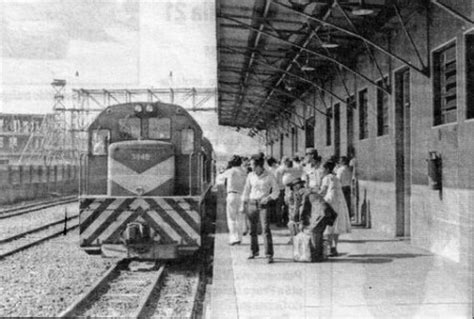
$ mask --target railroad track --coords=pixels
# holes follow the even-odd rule
[[[0,210],[0,219],[4,219],[25,214],[47,208],[64,204],[73,203],[71,202],[77,201],[77,196],[68,196],[52,200],[34,203],[20,206],[16,207],[12,207]]]
[[[165,264],[154,264],[149,268],[145,270],[129,270],[130,260],[120,260],[99,279],[93,287],[83,295],[72,305],[67,309],[57,316],[61,318],[70,317],[101,317],[110,316],[117,317],[138,318],[143,317],[144,312],[152,294],[159,285],[164,276]]]
[[[78,227],[79,225],[78,215],[68,217],[66,226],[64,223],[64,219],[50,223],[34,229],[26,231],[4,239],[0,240],[0,260],[6,257],[29,248],[35,246],[48,240],[63,234]]]

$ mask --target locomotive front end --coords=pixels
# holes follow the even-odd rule
[[[90,127],[90,152],[82,171],[85,180],[84,193],[80,198],[80,246],[90,253],[101,253],[105,256],[112,257],[150,259],[173,259],[196,252],[201,247],[201,213],[203,209],[203,194],[196,189],[202,185],[203,165],[200,161],[201,156],[194,155],[196,141],[188,132],[201,132],[191,125],[184,111],[176,112],[176,106],[168,105],[149,104],[152,112],[137,115],[135,105],[121,105],[104,112]],[[99,140],[100,148],[93,145],[96,136],[103,137]]]

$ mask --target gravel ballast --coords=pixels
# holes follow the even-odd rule
[[[4,239],[19,233],[25,232],[30,230],[55,221],[63,220],[65,215],[65,210],[67,210],[67,216],[70,217],[78,214],[78,204],[74,203],[46,208],[41,210],[0,220],[0,240]]]
[[[80,249],[78,242],[79,238],[78,230],[74,230],[67,235],[56,238],[8,257],[0,261],[0,317],[15,316],[55,316],[65,309],[90,287],[109,268],[116,262],[112,259],[106,259],[100,256],[94,256],[88,255]]]

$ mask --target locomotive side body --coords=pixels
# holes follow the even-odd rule
[[[201,246],[201,223],[205,208],[205,202],[212,181],[208,174],[212,160],[212,146],[207,142],[203,142],[202,132],[199,126],[183,108],[175,105],[160,103],[130,103],[108,107],[89,127],[89,152],[82,162],[82,183],[80,201],[80,245],[88,252],[101,252],[107,256],[134,257],[149,259],[170,259],[195,252]]]

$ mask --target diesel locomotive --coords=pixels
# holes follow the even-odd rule
[[[157,102],[155,103],[129,103],[110,106],[101,112],[88,128],[88,151],[81,159],[80,212],[80,246],[89,253],[101,253],[105,256],[110,256],[145,259],[172,259],[192,254],[201,247],[201,227],[205,212],[205,206],[215,174],[212,144],[203,135],[202,129],[186,110],[178,105]]]

